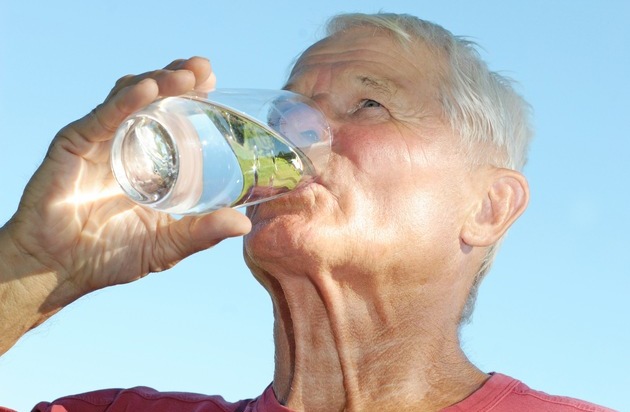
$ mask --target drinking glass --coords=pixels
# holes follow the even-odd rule
[[[303,96],[284,90],[220,89],[205,95],[195,94],[162,98],[128,117],[116,132],[112,144],[111,163],[114,176],[125,193],[135,202],[161,211],[179,215],[208,213],[223,207],[236,207],[250,205],[275,198],[314,180],[326,166],[330,154],[331,132],[324,116],[313,101]]]

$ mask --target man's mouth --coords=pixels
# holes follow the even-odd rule
[[[316,208],[317,200],[321,195],[318,193],[324,188],[316,181],[309,181],[301,184],[296,188],[273,199],[248,207],[247,212],[247,216],[255,223],[259,221],[269,219],[286,214],[291,214],[300,213]]]

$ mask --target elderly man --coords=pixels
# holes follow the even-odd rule
[[[529,137],[528,107],[503,78],[489,71],[470,45],[440,27],[407,15],[341,15],[330,22],[328,36],[308,49],[297,62],[285,87],[315,100],[328,119],[334,134],[333,153],[328,167],[316,182],[275,200],[248,209],[247,217],[231,209],[179,220],[134,205],[117,190],[108,166],[109,141],[115,128],[129,114],[161,96],[214,88],[215,81],[208,61],[198,58],[173,62],[166,69],[120,79],[105,102],[86,117],[64,128],[53,142],[43,164],[27,187],[18,211],[1,231],[1,345],[4,352],[24,333],[76,299],[99,288],[133,281],[151,272],[165,270],[192,253],[209,248],[226,237],[245,235],[245,258],[255,276],[271,295],[275,317],[276,367],[272,385],[258,399],[229,403],[216,396],[156,392],[147,388],[99,391],[38,405],[37,411],[120,411],[124,410],[255,411],[603,411],[608,410],[579,400],[546,395],[502,374],[486,374],[471,364],[459,346],[458,329],[471,310],[477,288],[503,235],[528,205],[528,183],[518,171],[524,165]]]

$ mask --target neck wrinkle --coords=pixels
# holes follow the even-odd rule
[[[275,313],[274,334],[276,345],[276,369],[274,377],[274,388],[281,403],[296,410],[317,411],[345,410],[345,392],[341,365],[328,311],[315,284],[303,278],[290,276],[268,282],[277,285],[271,290]]]
[[[400,285],[378,285],[380,293],[373,292],[376,285],[358,287],[328,273],[314,276],[266,274],[260,279],[272,296],[275,317],[274,334],[276,345],[276,368],[274,378],[274,390],[282,404],[294,409],[305,411],[354,411],[375,410],[384,411],[423,410],[430,411],[449,406],[466,397],[480,386],[488,377],[470,363],[459,347],[457,320],[453,315],[453,305],[459,305],[460,298],[449,292],[436,298],[436,291],[425,285],[401,289]]]

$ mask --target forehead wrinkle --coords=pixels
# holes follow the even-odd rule
[[[400,88],[399,83],[389,78],[377,73],[386,71],[388,69],[381,67],[383,63],[346,61],[340,59],[339,61],[323,62],[311,61],[305,64],[296,64],[284,88],[292,88],[297,79],[302,80],[306,77],[312,82],[317,79],[316,83],[320,83],[323,77],[330,81],[335,80],[348,84],[352,84],[373,90],[389,97],[393,96]],[[309,74],[317,72],[317,76],[311,77]]]
[[[391,60],[392,56],[389,49],[385,50],[379,50],[370,46],[356,45],[348,45],[344,43],[340,43],[339,38],[332,36],[324,39],[316,43],[301,54],[296,60],[290,71],[288,79],[288,84],[295,76],[299,76],[303,73],[318,67],[329,65],[333,68],[342,67],[346,64],[351,64],[360,61],[367,63],[364,55],[368,53],[376,55],[384,55],[382,61],[387,61]]]

